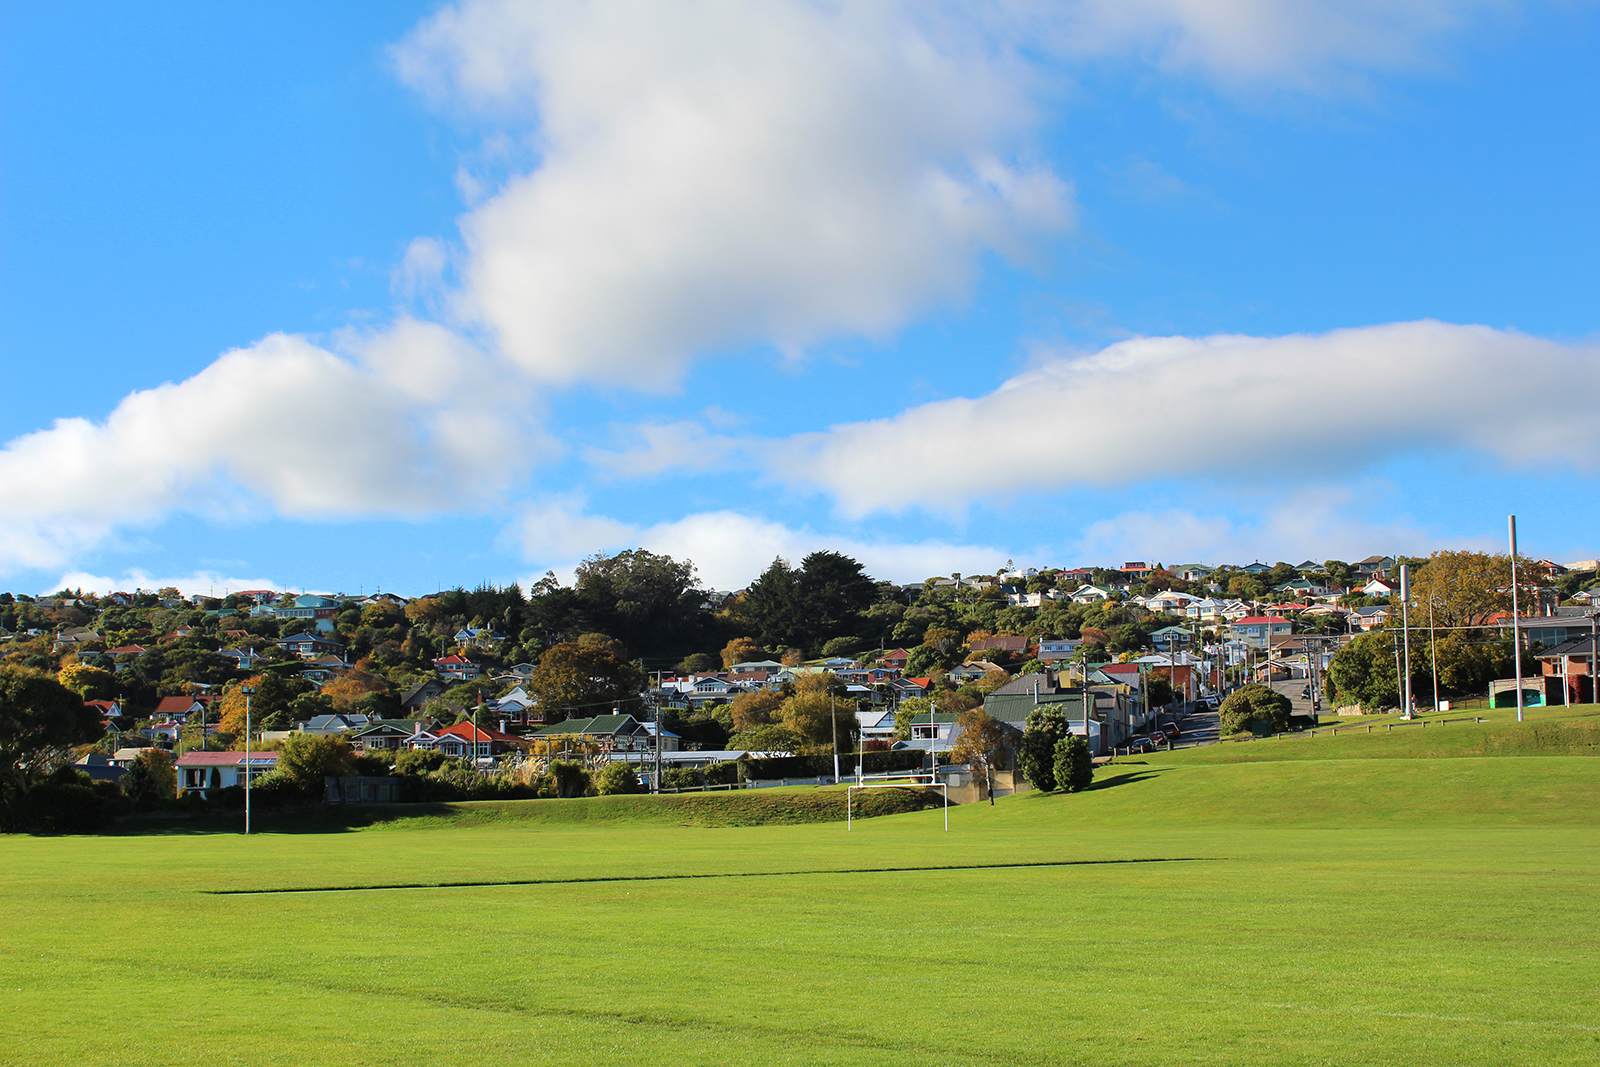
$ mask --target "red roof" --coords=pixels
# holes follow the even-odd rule
[[[1251,616],[1240,619],[1236,625],[1251,624],[1253,625],[1269,623],[1290,625],[1290,621],[1281,617],[1271,616]]]
[[[158,703],[153,713],[158,716],[187,715],[197,702],[193,697],[163,697]]]
[[[179,757],[175,764],[180,767],[211,766],[230,766],[239,765],[244,762],[245,755],[244,751],[191,751]],[[253,751],[249,754],[252,764],[258,760],[277,760],[278,754],[274,751]]]
[[[1114,664],[1107,664],[1098,668],[1101,672],[1109,674],[1138,674],[1142,665],[1135,663],[1116,663]]]
[[[147,649],[136,644],[130,644],[106,650],[107,654],[117,654],[144,653]]]
[[[476,742],[487,741],[497,741],[511,743],[521,742],[522,738],[492,729],[477,728],[469,722],[462,722],[433,732],[436,737],[451,736]]]
[[[930,676],[923,677],[912,677],[905,680],[918,685],[924,688],[930,688],[934,682]]]
[[[460,665],[474,665],[474,662],[458,654],[451,654],[453,655],[435,659],[433,662],[437,665],[441,664]]]

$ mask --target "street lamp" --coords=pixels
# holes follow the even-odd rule
[[[244,832],[247,837],[250,833],[250,821],[251,807],[250,802],[251,768],[250,742],[251,726],[251,700],[256,687],[250,686],[245,686],[241,688],[246,698],[246,741],[244,765],[245,789],[245,828]]]

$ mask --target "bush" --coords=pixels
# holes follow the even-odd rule
[[[281,770],[274,770],[253,780],[249,792],[252,807],[278,808],[307,800],[307,792],[294,778]],[[320,796],[322,784],[319,780],[316,795]]]
[[[235,784],[218,789],[210,790],[209,795],[216,806],[224,810],[235,811],[240,810],[244,807],[245,799],[245,792],[242,785]]]
[[[1091,785],[1094,770],[1091,752],[1085,739],[1075,734],[1071,734],[1058,741],[1054,747],[1053,775],[1057,788],[1069,793],[1083,791]]]
[[[435,750],[419,749],[409,749],[399,753],[394,760],[393,769],[399,775],[423,775],[440,769],[447,761],[446,754]]]
[[[1275,731],[1280,732],[1288,729],[1292,705],[1288,698],[1261,684],[1250,684],[1242,687],[1224,699],[1220,707],[1220,732],[1224,735],[1250,730],[1253,722],[1259,720],[1269,722]]]
[[[706,779],[704,774],[701,770],[692,768],[673,768],[663,772],[662,776],[663,786],[671,788],[688,788],[697,787],[705,784]]]
[[[37,832],[56,834],[75,834],[94,833],[104,828],[111,820],[105,798],[91,786],[73,781],[63,781],[58,778],[36,785],[27,795],[24,810],[24,822]]]
[[[640,791],[640,783],[634,768],[625,762],[613,761],[603,768],[595,778],[594,784],[595,790],[599,795],[633,794]]]
[[[580,763],[573,761],[553,760],[549,766],[549,772],[556,796],[563,799],[586,795],[590,790],[591,784],[589,772]]]
[[[736,761],[722,761],[710,764],[703,770],[704,780],[709,784],[729,785],[737,782],[739,768]]]

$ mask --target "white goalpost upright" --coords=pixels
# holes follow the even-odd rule
[[[847,831],[853,831],[853,793],[858,790],[911,787],[919,785],[941,790],[944,801],[944,830],[948,833],[948,783],[939,781],[938,773],[930,772],[890,773],[878,775],[858,776],[857,783],[847,786]]]

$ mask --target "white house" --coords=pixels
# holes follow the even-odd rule
[[[179,757],[176,763],[178,796],[191,791],[207,797],[209,790],[245,784],[245,753],[241,751],[216,752],[212,751],[191,751]],[[249,753],[249,777],[252,782],[276,768],[278,756],[274,751],[258,751]]]

